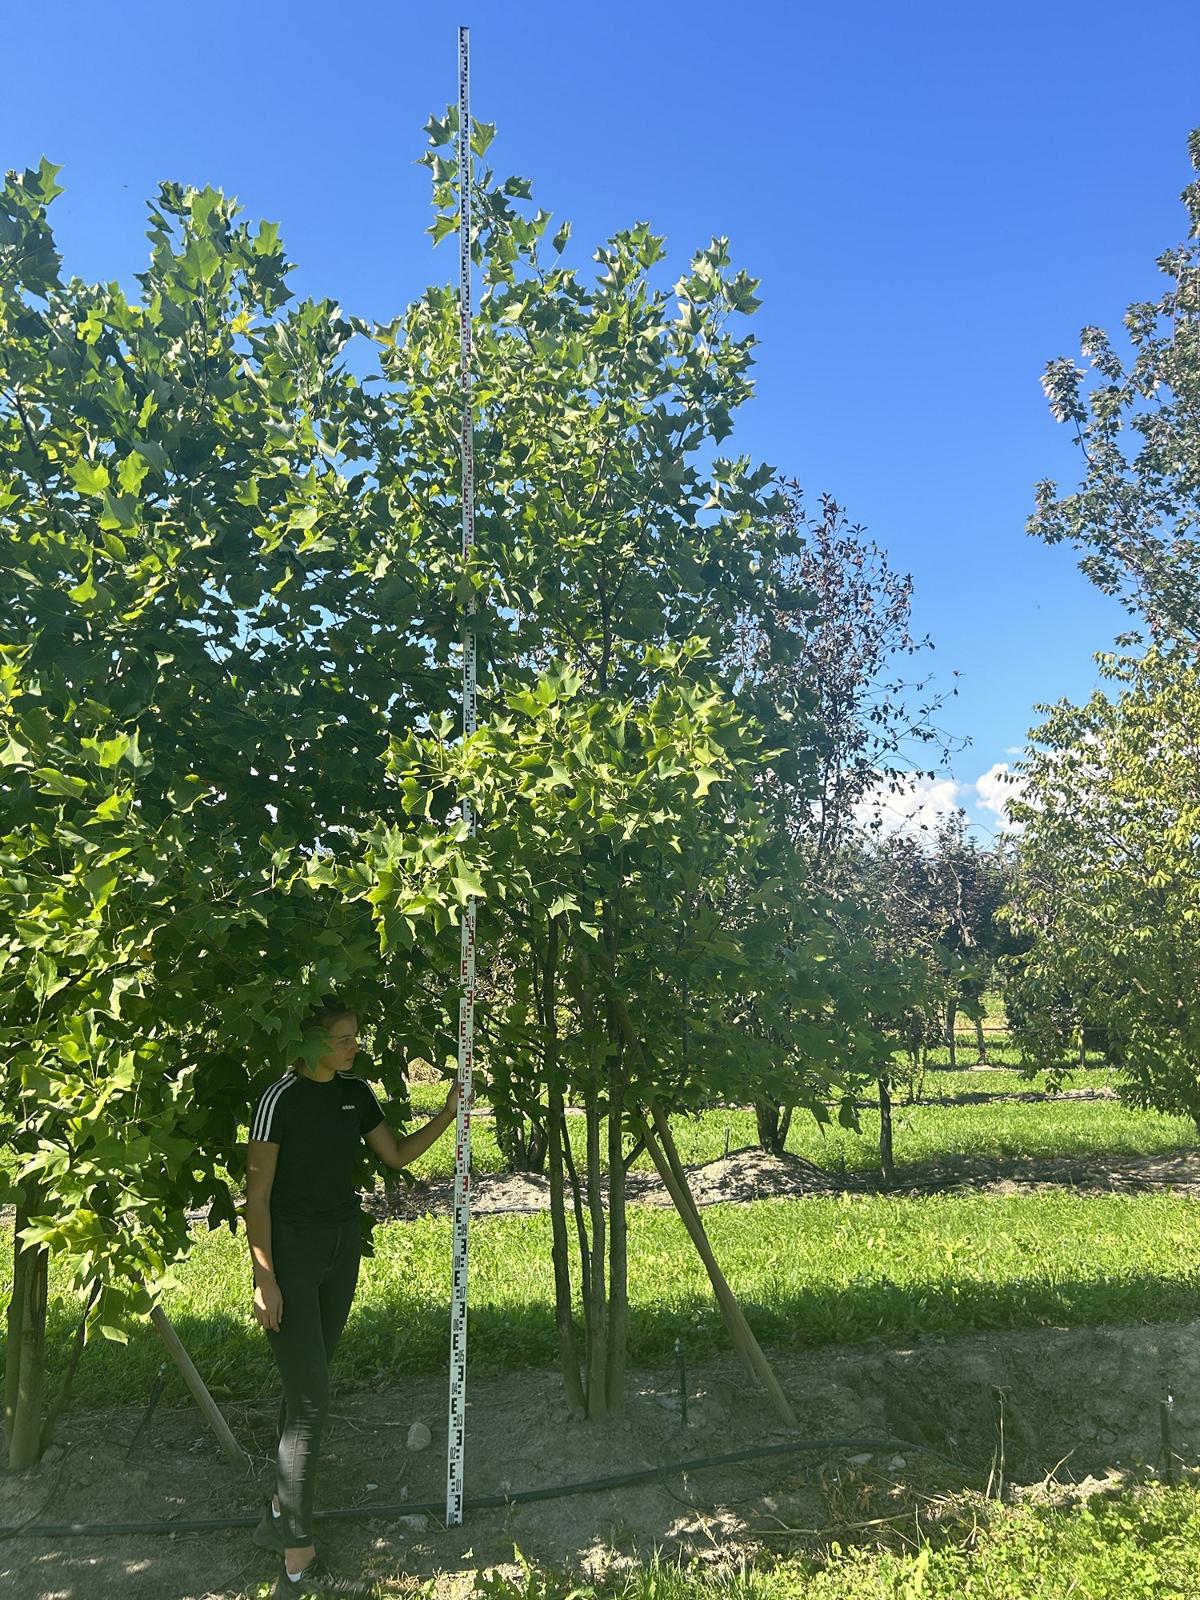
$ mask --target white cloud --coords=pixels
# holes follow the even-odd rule
[[[890,793],[886,779],[878,781],[855,807],[854,816],[858,826],[869,827],[878,816],[884,834],[900,833],[919,839],[928,839],[935,832],[938,820],[959,807],[968,787],[950,778],[931,779],[924,775],[910,775],[899,780],[901,788]]]
[[[996,763],[978,778],[973,786],[979,808],[992,813],[999,818],[1006,829],[1016,832],[1023,826],[1009,818],[1008,803],[1014,799],[1023,799],[1027,785],[1024,778],[1011,772],[1006,762]]]
[[[899,779],[900,786],[893,794],[883,778],[876,782],[854,809],[855,822],[862,828],[869,828],[878,816],[882,834],[901,833],[930,843],[940,819],[960,808],[997,817],[1001,829],[1018,834],[1023,826],[1009,817],[1007,804],[1014,799],[1025,799],[1025,777],[1012,773],[1007,762],[997,762],[973,782],[961,782],[948,776],[931,779],[924,775],[910,774]]]

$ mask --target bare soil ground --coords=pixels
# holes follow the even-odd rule
[[[1062,1482],[1144,1470],[1159,1455],[1159,1402],[1168,1390],[1175,1396],[1176,1450],[1188,1462],[1200,1446],[1200,1323],[1155,1327],[1028,1331],[886,1345],[829,1348],[775,1362],[805,1437],[855,1436],[856,1444],[713,1469],[674,1471],[652,1484],[467,1514],[463,1527],[447,1530],[436,1515],[405,1524],[393,1517],[320,1523],[319,1540],[339,1569],[373,1575],[392,1596],[432,1577],[443,1600],[466,1592],[476,1570],[513,1566],[515,1545],[531,1560],[598,1571],[662,1551],[714,1562],[824,1534],[852,1540],[843,1526],[919,1506],[927,1521],[954,1491],[982,1488],[995,1461],[997,1392],[1003,1390],[1007,1483],[1031,1487],[1055,1472]],[[540,1371],[472,1381],[469,1393],[467,1497],[570,1482],[788,1439],[736,1363],[698,1367],[690,1376],[687,1427],[672,1371],[632,1373],[624,1420],[594,1425],[569,1419],[557,1377]],[[136,1407],[77,1414],[67,1419],[62,1442],[35,1472],[18,1479],[0,1474],[0,1524],[223,1517],[257,1513],[268,1482],[275,1402],[264,1398],[228,1406],[229,1420],[254,1460],[255,1471],[241,1476],[224,1460],[197,1412],[186,1407],[160,1412],[128,1456],[141,1415]],[[274,1559],[253,1546],[247,1529],[201,1534],[65,1537],[31,1530],[0,1542],[0,1592],[12,1600],[241,1600],[274,1576]],[[431,1378],[387,1393],[339,1393],[323,1457],[319,1502],[327,1507],[367,1507],[444,1500],[445,1380]],[[404,1444],[409,1423],[423,1419],[433,1431],[433,1448],[411,1455]]]

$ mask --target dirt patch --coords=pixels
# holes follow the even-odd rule
[[[690,1187],[697,1202],[703,1205],[818,1193],[836,1193],[847,1185],[804,1159],[792,1156],[774,1157],[756,1148],[745,1148],[713,1162],[687,1167]],[[471,1215],[549,1210],[549,1179],[537,1173],[480,1173],[473,1176],[471,1188]],[[398,1185],[364,1196],[365,1207],[381,1220],[412,1220],[425,1215],[447,1215],[453,1210],[454,1180],[429,1178],[404,1189]],[[671,1198],[656,1173],[634,1170],[627,1174],[626,1191],[629,1203],[670,1207]],[[607,1177],[601,1185],[607,1202]]]
[[[514,1544],[531,1560],[598,1570],[646,1557],[656,1547],[684,1557],[729,1560],[764,1545],[779,1549],[780,1528],[829,1528],[853,1504],[885,1509],[898,1495],[938,1487],[982,1487],[996,1455],[998,1393],[1003,1393],[1007,1482],[1034,1485],[1056,1469],[1061,1481],[1146,1468],[1159,1454],[1159,1400],[1175,1395],[1175,1449],[1189,1463],[1200,1445],[1200,1325],[1034,1331],[830,1349],[776,1360],[776,1368],[797,1411],[800,1436],[851,1438],[842,1448],[677,1473],[652,1484],[467,1514],[463,1528],[446,1530],[435,1516],[409,1527],[393,1519],[320,1524],[321,1543],[342,1570],[372,1573],[390,1594],[402,1593],[403,1577],[436,1578],[443,1597],[465,1591],[475,1570],[512,1564]],[[535,1372],[471,1381],[468,1416],[468,1497],[580,1480],[788,1439],[735,1363],[717,1361],[691,1373],[686,1428],[672,1371],[631,1373],[625,1419],[600,1425],[570,1420],[556,1375]],[[11,1524],[40,1511],[42,1523],[217,1517],[255,1513],[268,1481],[275,1401],[270,1397],[227,1406],[231,1423],[255,1461],[256,1475],[240,1477],[225,1463],[195,1410],[162,1411],[126,1459],[141,1413],[133,1407],[76,1414],[64,1428],[65,1449],[21,1481],[0,1474],[0,1522]],[[198,1535],[54,1538],[30,1534],[0,1543],[0,1589],[13,1600],[240,1600],[273,1575],[273,1562],[239,1530]],[[444,1498],[445,1380],[431,1378],[389,1392],[338,1394],[324,1454],[319,1502],[327,1507],[436,1502]],[[413,1456],[404,1448],[408,1424],[419,1419],[430,1425],[434,1447]]]

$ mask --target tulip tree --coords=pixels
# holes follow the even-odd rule
[[[595,251],[596,273],[588,280],[568,263],[570,224],[550,234],[550,215],[534,204],[525,178],[499,179],[485,166],[474,179],[475,258],[482,287],[473,338],[477,551],[468,577],[457,566],[460,495],[457,294],[449,288],[432,288],[378,336],[387,398],[374,444],[381,488],[390,498],[398,539],[419,544],[463,600],[472,587],[487,600],[479,622],[484,667],[498,673],[566,665],[599,690],[627,688],[626,675],[640,671],[640,645],[730,635],[740,613],[761,610],[776,587],[768,569],[775,550],[793,541],[770,515],[779,506],[770,468],[714,453],[731,431],[733,412],[750,396],[754,337],[739,326],[757,307],[754,281],[730,265],[728,241],[719,238],[695,255],[672,289],[662,286],[665,243],[642,222],[618,233]],[[449,153],[458,114],[428,123],[436,240],[453,233],[457,216],[457,165]],[[432,632],[443,647],[456,636],[453,606]],[[494,131],[486,125],[476,128],[473,147],[483,159]]]
[[[51,166],[8,178],[0,198],[0,510],[6,542],[0,577],[0,1109],[9,1156],[2,1197],[17,1204],[16,1269],[6,1364],[6,1418],[12,1464],[25,1465],[38,1453],[47,1250],[56,1252],[79,1284],[93,1284],[96,1324],[112,1336],[186,1244],[186,1208],[208,1204],[211,1225],[234,1218],[226,1177],[254,1088],[288,1056],[305,1002],[333,987],[356,983],[381,1017],[399,1017],[408,979],[402,965],[380,971],[370,918],[347,907],[323,879],[322,862],[384,799],[383,755],[394,720],[446,703],[428,654],[391,625],[419,580],[396,546],[374,547],[388,507],[342,465],[365,450],[367,402],[339,359],[352,328],[330,302],[287,305],[287,262],[273,225],[247,226],[220,193],[164,186],[150,212],[150,259],[139,297],[61,277],[47,211],[59,189]],[[388,594],[375,581],[381,561],[389,566]]]
[[[783,1399],[714,1259],[676,1158],[666,1113],[697,1112],[716,1097],[745,1098],[802,1052],[808,1100],[817,1108],[838,1092],[850,1063],[870,1050],[854,976],[829,959],[841,948],[834,928],[774,868],[757,787],[765,756],[760,733],[713,676],[696,643],[672,649],[644,648],[636,661],[620,662],[621,676],[644,686],[636,698],[597,693],[565,668],[507,690],[487,722],[465,745],[452,743],[449,725],[395,742],[391,762],[400,808],[420,826],[379,829],[366,861],[374,885],[366,890],[386,949],[439,946],[449,978],[457,920],[469,894],[480,896],[480,942],[512,955],[518,980],[479,1015],[481,1055],[518,1105],[546,1107],[557,1322],[568,1398],[594,1418],[621,1410],[626,1316],[625,1175],[635,1154],[648,1148],[708,1269],[738,1350],[786,1415]],[[746,1031],[751,1008],[777,1004],[786,992],[791,1006],[787,1035]],[[563,1113],[568,1098],[585,1108],[586,1160],[577,1171]],[[460,795],[468,795],[486,824],[473,840],[453,812]],[[741,918],[732,926],[721,912],[735,878]],[[804,925],[804,937],[791,949],[780,946],[780,929]],[[575,1322],[576,1292],[585,1314],[582,1349]]]
[[[457,297],[449,287],[431,289],[378,335],[384,384],[373,453],[402,545],[420,540],[447,604],[430,631],[438,661],[451,659],[462,601],[473,592],[480,598],[481,714],[485,717],[497,681],[562,666],[580,675],[582,694],[641,693],[642,648],[706,637],[723,660],[738,626],[774,606],[802,607],[804,597],[776,577],[775,556],[794,547],[793,531],[775,517],[780,505],[769,468],[719,454],[737,408],[750,395],[754,338],[744,327],[757,305],[754,281],[731,265],[727,240],[716,240],[695,255],[672,289],[664,282],[665,244],[644,223],[622,230],[596,249],[590,275],[573,266],[570,224],[554,224],[521,177],[498,178],[486,163],[494,129],[475,127],[474,258],[482,287],[473,335],[477,547],[471,572],[462,573],[458,556],[460,495]],[[492,1086],[502,1141],[522,1159],[545,1160],[544,1108],[504,1075]],[[428,123],[434,241],[450,237],[457,225],[457,170],[452,148],[457,112]],[[515,981],[541,959],[533,950],[507,960]],[[771,628],[777,647],[791,648],[787,633]]]

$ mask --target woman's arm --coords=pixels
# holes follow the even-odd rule
[[[278,1331],[282,1316],[282,1297],[274,1275],[270,1207],[270,1195],[276,1171],[279,1144],[251,1139],[247,1145],[247,1192],[245,1208],[246,1226],[255,1282],[254,1309],[257,1320],[265,1328]]]
[[[399,1169],[409,1165],[428,1149],[454,1121],[458,1099],[458,1086],[456,1082],[451,1087],[442,1110],[416,1131],[398,1140],[386,1122],[382,1122],[364,1136],[367,1144],[383,1163],[390,1168]]]

